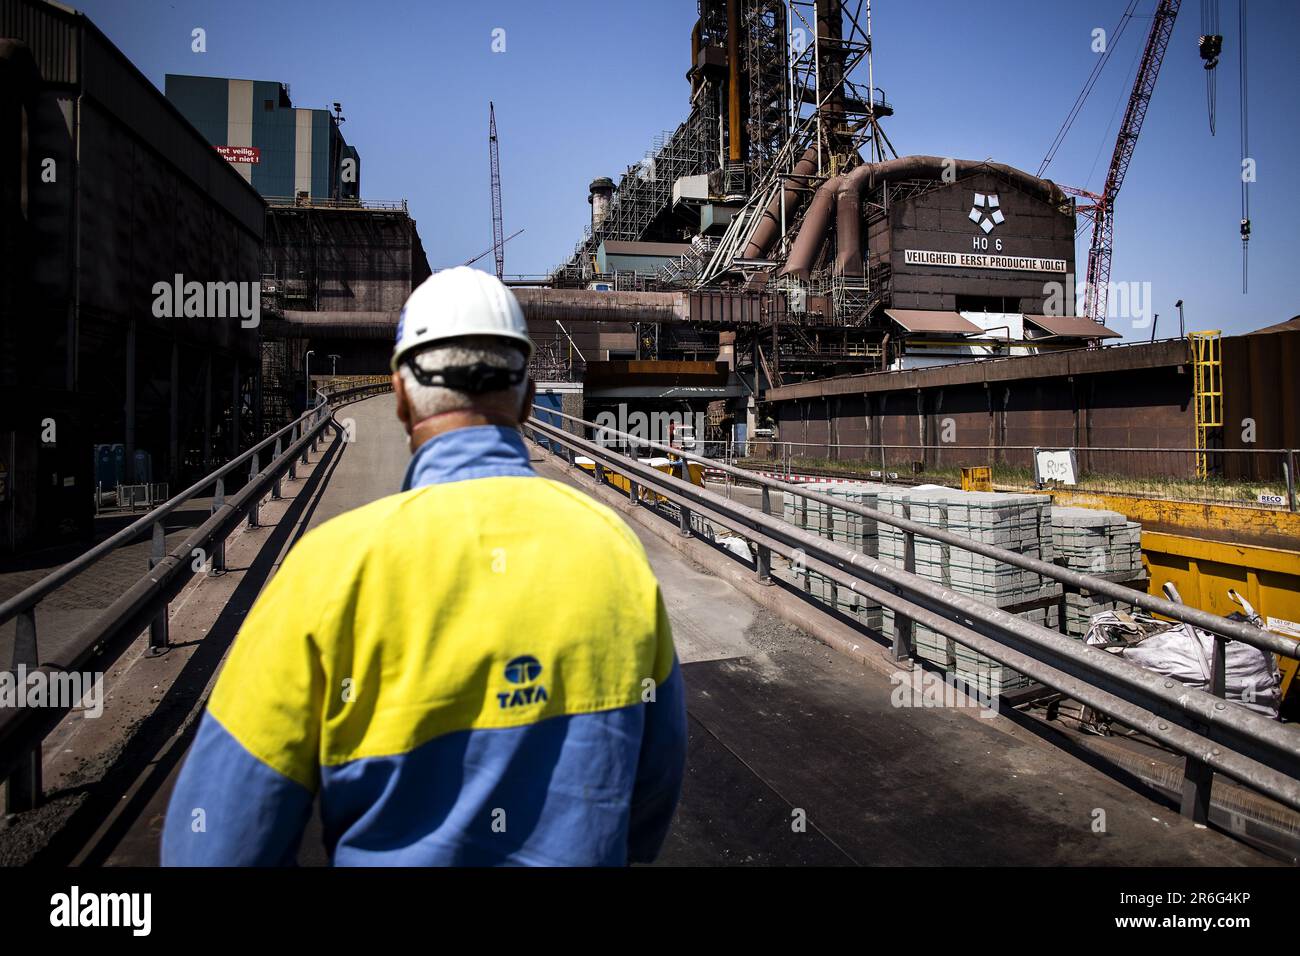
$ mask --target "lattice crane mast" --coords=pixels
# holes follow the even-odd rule
[[[1113,245],[1113,222],[1114,204],[1133,155],[1180,5],[1182,0],[1159,0],[1135,81],[1118,135],[1105,183],[1100,194],[1071,187],[1062,187],[1068,193],[1091,200],[1091,204],[1078,207],[1077,211],[1093,222],[1093,234],[1089,252],[1083,310],[1083,314],[1104,325]]]
[[[498,279],[504,279],[504,251],[503,224],[500,179],[498,138],[494,110],[494,103],[489,103],[489,142],[493,238],[493,249],[495,256],[495,269]]]

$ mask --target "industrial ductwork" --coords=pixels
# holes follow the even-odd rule
[[[779,274],[802,280],[808,278],[813,260],[827,233],[837,191],[844,180],[844,176],[835,176],[823,183],[814,196],[797,234],[786,263]]]
[[[835,219],[838,251],[834,266],[835,275],[861,276],[863,272],[861,221],[861,198],[864,191],[874,188],[877,184],[900,179],[943,179],[945,172],[955,181],[985,169],[999,174],[1017,188],[1053,205],[1059,205],[1067,199],[1055,184],[1004,164],[983,161],[953,160],[931,156],[909,156],[878,163],[859,166],[849,173],[829,179],[818,190],[799,229],[786,264],[779,275],[805,280],[810,272],[813,261],[827,234],[832,213]]]
[[[861,229],[861,197],[864,189],[873,189],[877,184],[902,179],[943,179],[945,171],[954,182],[984,169],[1002,176],[1018,189],[1054,205],[1064,202],[1066,197],[1055,184],[1004,164],[983,161],[955,160],[932,156],[907,156],[879,163],[860,166],[844,176],[836,192],[837,252],[834,271],[836,275],[861,276],[864,272]]]
[[[817,152],[815,148],[809,148],[795,166],[790,177],[785,179],[783,188],[768,205],[743,252],[742,258],[749,259],[761,258],[767,254],[778,235],[781,224],[781,210],[783,200],[787,216],[792,217],[799,197],[800,178],[814,175],[817,170]]]

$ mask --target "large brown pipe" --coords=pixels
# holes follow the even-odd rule
[[[729,152],[729,162],[738,163],[743,161],[742,144],[740,68],[740,0],[727,0],[728,88]]]
[[[781,206],[783,196],[788,221],[793,215],[799,195],[800,180],[795,178],[812,176],[817,171],[817,150],[810,147],[795,165],[790,178],[786,178],[783,190],[774,197],[765,211],[743,252],[742,257],[748,259],[761,258],[768,252],[779,232],[781,224]]]
[[[844,177],[836,175],[823,183],[816,193],[802,222],[786,263],[779,274],[799,279],[807,279],[811,269],[812,262],[826,235],[834,206],[835,195]]]
[[[980,161],[956,160],[933,156],[908,156],[873,164],[859,166],[843,177],[836,194],[837,255],[834,268],[835,275],[861,276],[864,270],[861,230],[861,197],[863,190],[873,188],[879,183],[900,179],[943,179],[946,172],[954,182],[981,170],[991,170],[1009,180],[1011,185],[1055,206],[1063,203],[1066,197],[1055,184],[1004,164]]]
[[[844,80],[843,16],[841,0],[815,0],[817,46],[818,94],[825,100],[822,109],[830,146],[833,152],[838,152],[845,145]]]
[[[693,97],[696,92],[699,84],[699,76],[697,72],[701,43],[701,22],[698,18],[691,32],[691,50],[690,69],[687,74],[691,79]]]

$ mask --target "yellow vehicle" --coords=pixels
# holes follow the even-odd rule
[[[675,477],[681,477],[681,459],[676,456],[657,456],[655,457],[643,457],[636,459],[641,463]],[[704,487],[704,467],[694,462],[686,462],[688,479],[692,485]],[[630,487],[629,478],[607,468],[604,474],[611,485],[627,493]],[[592,459],[585,456],[578,456],[575,460],[575,464],[585,471],[594,472],[595,465]],[[642,488],[638,491],[640,500],[663,501],[661,496]]]

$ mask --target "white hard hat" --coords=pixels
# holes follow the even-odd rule
[[[391,366],[395,372],[401,360],[412,351],[437,342],[471,336],[488,336],[508,339],[518,344],[528,358],[533,349],[522,310],[514,294],[495,276],[469,267],[459,266],[435,273],[417,287],[408,298],[401,312]]]

